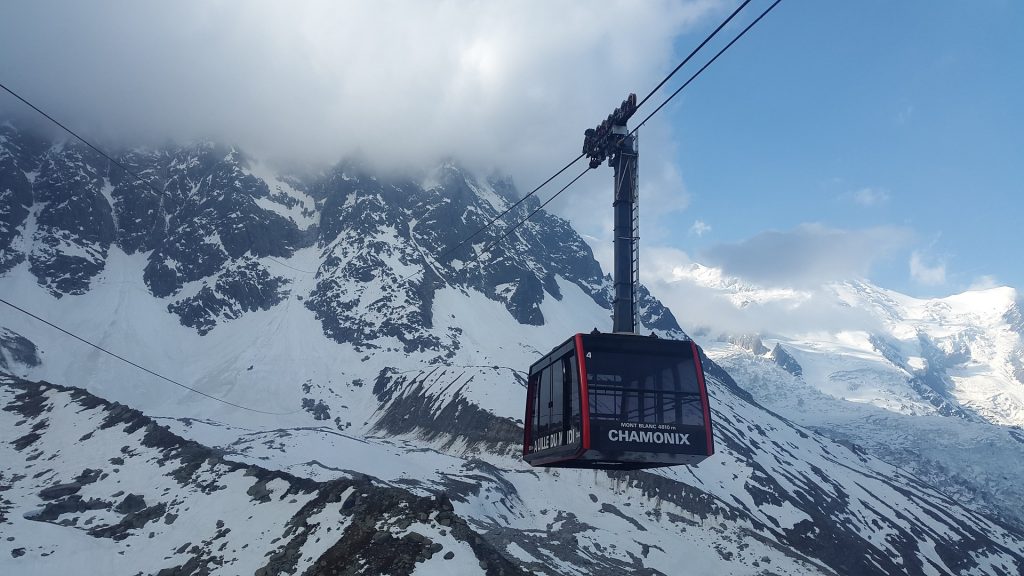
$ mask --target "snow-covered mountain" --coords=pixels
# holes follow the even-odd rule
[[[5,429],[0,466],[0,530],[11,551],[0,556],[4,573],[49,574],[86,563],[105,573],[224,574],[436,573],[677,574],[682,566],[702,574],[1016,574],[1024,570],[1024,528],[996,508],[981,508],[843,439],[795,424],[758,403],[759,377],[796,386],[779,364],[745,351],[727,363],[730,344],[697,339],[720,364],[707,361],[719,452],[697,467],[619,473],[532,469],[519,459],[524,367],[570,334],[610,325],[610,285],[583,239],[564,220],[543,212],[489,254],[474,258],[508,226],[487,230],[458,251],[446,252],[512,203],[518,194],[507,178],[474,176],[451,162],[417,175],[385,176],[348,161],[320,174],[287,175],[216,143],[123,152],[119,159],[149,181],[157,193],[76,144],[47,142],[7,124],[0,131],[0,297],[187,386],[252,410],[221,404],[140,371],[6,307],[0,309],[2,368],[0,425]],[[665,337],[684,336],[671,312],[645,291],[640,322]],[[786,341],[775,355],[807,370],[798,347]],[[966,423],[989,426],[979,411],[958,400]],[[538,205],[528,200],[506,219],[510,223]]]
[[[677,282],[704,287],[718,299],[740,309],[768,306],[797,310],[810,299],[824,300],[833,310],[849,309],[839,328],[823,320],[820,326],[787,329],[784,322],[761,335],[763,346],[779,345],[797,364],[804,367],[804,379],[830,396],[873,405],[903,414],[941,414],[1017,427],[1024,426],[1024,319],[1017,291],[1008,287],[974,290],[945,298],[917,299],[861,281],[828,284],[814,291],[757,287],[723,275],[721,271],[696,264],[677,270]]]
[[[917,299],[863,282],[832,283],[814,291],[758,287],[723,275],[721,271],[696,264],[677,270],[677,282],[705,288],[709,296],[757,315],[756,308],[786,307],[798,314],[805,303],[815,300],[814,310],[836,310],[842,321],[836,326],[824,321],[818,329],[788,328],[781,321],[763,334],[717,334],[704,346],[760,403],[798,423],[845,442],[851,442],[904,467],[974,506],[1023,522],[1024,488],[1024,381],[1020,368],[1024,354],[1020,299],[1015,290],[1007,287],[971,291],[945,298]]]

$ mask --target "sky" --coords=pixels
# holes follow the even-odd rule
[[[673,289],[683,269],[696,262],[758,286],[809,289],[827,282],[858,278],[921,298],[998,285],[1024,287],[1024,269],[1017,258],[1024,187],[1024,65],[1024,3],[1011,0],[859,0],[785,0],[640,131],[641,239],[644,280],[672,306],[686,308],[689,291]],[[0,4],[0,81],[105,147],[208,138],[237,144],[258,157],[316,165],[358,152],[389,168],[418,167],[450,156],[480,172],[501,170],[527,192],[580,152],[583,130],[599,123],[631,91],[643,96],[740,3],[731,0],[485,3],[481,1],[269,2],[185,1],[172,3],[39,1],[8,1]],[[587,237],[607,270],[611,259],[611,169],[602,166],[549,205]],[[715,50],[770,3],[754,0],[709,48]],[[640,113],[646,114],[712,55],[709,50],[673,78]],[[0,116],[28,117],[24,106],[0,92]]]
[[[771,282],[783,282],[782,275],[835,277],[843,272],[841,264],[883,286],[918,296],[940,296],[979,286],[1003,284],[1024,288],[1024,269],[1014,254],[1024,238],[1019,225],[1024,204],[1024,111],[1020,104],[1024,86],[1024,4],[1016,1],[902,1],[818,2],[785,0],[729,58],[722,58],[672,112],[678,148],[677,162],[692,202],[681,224],[689,229],[676,246],[705,263],[716,263],[741,276]],[[801,270],[784,257],[777,264],[767,259],[769,248],[776,254],[787,252],[809,265]],[[694,42],[682,35],[677,50]],[[846,250],[832,250],[846,236]],[[822,258],[825,249],[836,258]]]

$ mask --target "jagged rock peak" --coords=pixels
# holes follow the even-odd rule
[[[794,376],[799,377],[803,375],[803,369],[797,360],[785,350],[780,343],[776,343],[769,356],[776,364]]]
[[[610,284],[583,238],[563,219],[544,211],[497,243],[513,223],[522,220],[536,205],[535,199],[518,205],[493,226],[483,228],[521,198],[511,178],[495,173],[480,178],[451,159],[417,177],[374,173],[372,165],[357,156],[345,159],[332,168],[315,174],[283,174],[234,147],[211,142],[121,151],[117,159],[145,180],[143,184],[76,142],[47,143],[7,125],[0,136],[0,275],[27,261],[31,275],[55,297],[86,294],[106,272],[112,251],[146,255],[142,278],[151,295],[168,300],[166,309],[203,335],[250,312],[269,309],[294,296],[321,321],[324,333],[335,340],[373,349],[381,339],[397,338],[406,350],[431,350],[447,355],[458,346],[449,333],[434,331],[433,302],[438,289],[478,292],[499,303],[521,324],[540,326],[547,322],[540,307],[546,299],[563,299],[559,279],[575,286],[601,307],[610,309]],[[642,288],[638,300],[641,324],[675,338],[683,335],[670,311]],[[282,263],[302,251],[306,254],[301,263]],[[315,275],[313,284],[293,272]]]
[[[38,350],[35,344],[23,336],[9,329],[0,327],[0,369],[7,371],[14,371],[17,366],[33,367],[40,365],[41,361]]]
[[[731,336],[727,339],[730,343],[740,347],[749,351],[756,355],[760,356],[769,352],[768,348],[765,347],[759,335],[755,334],[743,334],[736,336]]]

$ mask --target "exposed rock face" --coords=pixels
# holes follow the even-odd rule
[[[412,374],[397,374],[389,370],[382,371],[375,382],[374,393],[386,408],[376,422],[375,428],[397,435],[415,432],[428,440],[443,439],[448,447],[459,443],[471,449],[497,453],[513,454],[521,447],[522,427],[509,419],[499,418],[471,403],[457,391],[444,401],[440,408],[436,393],[449,382],[465,387],[474,377],[463,370],[439,366],[431,371]],[[524,382],[523,376],[518,375],[518,380]]]
[[[458,244],[486,225],[514,202],[518,195],[510,179],[499,177],[479,179],[453,163],[446,163],[424,177],[380,178],[351,160],[315,177],[255,176],[254,169],[265,170],[236,149],[207,143],[156,150],[129,150],[118,155],[118,160],[146,180],[142,183],[83,146],[70,142],[47,145],[7,124],[0,137],[0,273],[27,259],[38,282],[56,296],[85,293],[104,268],[112,245],[127,254],[148,253],[143,276],[153,296],[172,299],[167,308],[201,335],[246,313],[275,307],[288,294],[287,281],[274,273],[274,258],[286,258],[303,248],[316,248],[315,283],[303,297],[305,306],[315,313],[328,337],[374,350],[381,341],[398,340],[406,352],[430,350],[445,358],[460,346],[455,335],[433,330],[432,305],[437,289],[477,290],[501,304],[523,325],[544,325],[540,304],[547,298],[562,299],[556,275],[580,288],[602,306],[610,309],[610,287],[585,241],[564,220],[543,211],[485,255],[480,253],[539,204],[528,200],[460,248]],[[641,287],[638,299],[643,326],[677,338],[683,335],[672,313]]]
[[[1021,312],[1023,304],[1019,299],[1005,314],[1004,318],[1011,328],[1024,336],[1024,313]]]
[[[529,200],[512,211],[493,228],[486,229],[461,248],[458,244],[485,226],[509,206],[516,192],[508,180],[490,178],[482,182],[456,165],[446,163],[420,183],[409,179],[381,180],[352,163],[342,163],[324,179],[307,188],[321,206],[321,232],[318,243],[324,257],[316,285],[305,305],[317,313],[326,333],[337,340],[365,343],[394,337],[410,352],[420,350],[451,351],[459,345],[450,335],[433,333],[432,303],[437,290],[444,287],[477,290],[502,304],[520,324],[540,325],[545,322],[539,306],[546,295],[559,300],[562,296],[554,272],[576,285],[605,307],[610,307],[607,285],[589,247],[566,221],[543,212],[483,256],[479,252],[496,241],[510,224],[522,218],[538,204]],[[681,333],[671,313],[649,296],[644,317],[652,328]]]
[[[794,376],[802,376],[803,370],[799,363],[779,344],[777,343],[770,353],[770,358],[779,366]]]
[[[764,345],[760,337],[755,334],[742,334],[744,335],[734,336],[729,338],[729,342],[747,350],[754,354],[759,356],[767,354],[769,351]]]
[[[201,334],[206,334],[215,327],[219,321],[236,319],[246,312],[265,310],[281,302],[287,293],[283,288],[288,285],[284,278],[274,276],[253,259],[241,259],[234,262],[218,275],[212,287],[207,283],[195,295],[179,300],[168,306],[169,310],[179,316],[182,324],[195,328]]]
[[[82,294],[88,290],[90,281],[103,269],[107,253],[114,238],[115,231],[111,209],[103,194],[105,182],[98,167],[99,158],[89,150],[73,146],[53,147],[45,153],[34,168],[38,173],[32,185],[34,199],[38,206],[34,212],[36,228],[33,235],[34,249],[29,255],[30,268],[41,284],[57,297],[67,294]]]
[[[32,183],[27,172],[20,167],[27,164],[26,157],[31,156],[37,143],[28,141],[19,131],[9,124],[2,124],[0,128],[0,247],[8,247],[19,235],[19,228],[24,226],[33,204]],[[0,273],[5,272],[25,259],[24,252],[6,250],[0,253]],[[30,175],[35,179],[35,174]]]
[[[41,363],[36,345],[26,338],[8,329],[0,327],[0,369],[11,370],[17,365],[32,367],[37,366]]]
[[[137,541],[146,546],[125,547],[122,561],[155,574],[253,573],[266,576],[286,573],[323,574],[409,574],[439,553],[474,557],[474,563],[488,566],[479,573],[511,575],[524,574],[459,516],[446,495],[417,496],[402,488],[386,486],[360,475],[328,482],[317,482],[227,460],[215,451],[179,437],[135,410],[106,401],[80,390],[4,377],[0,384],[0,428],[7,430],[29,427],[35,430],[32,442],[1,447],[0,494],[16,494],[14,502],[0,498],[0,527],[17,539],[25,522],[46,522],[96,539],[117,542]],[[72,447],[118,462],[105,471],[86,469],[66,484],[47,479],[66,477],[74,470],[55,455]],[[96,427],[82,438],[67,438],[65,429],[47,423],[56,406],[72,406],[71,420],[78,426],[89,423]],[[26,512],[20,519],[6,515],[14,506]],[[35,477],[10,473],[14,467],[33,472]],[[26,549],[13,547],[12,558],[24,557]],[[120,488],[127,483],[137,487],[127,494]],[[46,564],[48,553],[33,561]],[[164,552],[153,557],[154,546]]]
[[[250,255],[255,257],[272,256],[286,257],[306,242],[296,223],[258,204],[258,200],[271,201],[269,188],[265,182],[247,172],[249,161],[237,151],[213,145],[208,145],[178,151],[168,158],[166,166],[159,166],[166,172],[159,187],[164,193],[162,205],[167,216],[167,235],[156,248],[146,269],[146,279],[155,296],[175,295],[186,282],[201,280],[217,274],[226,263]]]
[[[970,351],[961,345],[954,354],[948,355],[940,349],[924,334],[920,334],[918,338],[927,361],[924,368],[912,368],[901,352],[897,344],[875,333],[869,339],[873,347],[895,366],[910,374],[909,383],[914,392],[935,407],[942,415],[966,418],[970,416],[949,393],[951,382],[946,370],[947,367],[960,363],[964,357],[969,358]]]
[[[171,305],[184,324],[207,331],[217,318],[231,319],[246,311],[269,308],[280,300],[281,279],[260,268],[255,259],[266,256],[286,256],[311,242],[311,234],[298,228],[297,224],[273,210],[282,197],[273,195],[264,181],[248,173],[249,161],[232,149],[207,144],[149,152],[129,151],[118,159],[146,180],[145,185],[82,145],[70,141],[46,146],[6,124],[0,137],[0,239],[0,271],[6,271],[26,258],[37,281],[56,297],[87,292],[92,281],[104,270],[111,245],[128,254],[150,252],[144,277],[153,295],[161,297],[178,295],[186,283],[200,282],[199,294],[188,294]]]

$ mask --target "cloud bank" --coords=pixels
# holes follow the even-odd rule
[[[737,243],[715,245],[695,260],[681,250],[644,246],[642,250],[643,282],[673,310],[684,329],[708,337],[716,337],[722,334],[758,333],[767,335],[804,333],[817,331],[870,330],[878,328],[876,319],[864,311],[843,304],[829,287],[829,283],[864,280],[877,264],[904,254],[914,235],[909,229],[894,227],[859,229],[835,229],[816,224],[805,224],[790,230],[765,232]]]
[[[889,226],[855,230],[835,229],[816,224],[804,224],[790,231],[767,231],[737,243],[716,245],[703,254],[703,260],[733,276],[737,276],[761,284],[776,286],[815,286],[828,281],[841,280],[868,276],[871,269],[878,261],[890,257],[910,243],[913,235],[909,229]]]
[[[418,165],[451,155],[474,167],[500,167],[516,175],[549,174],[579,152],[583,130],[600,122],[631,91],[645,93],[674,64],[673,39],[709,14],[717,15],[723,7],[707,0],[591,3],[566,2],[380,1],[234,2],[190,0],[166,3],[111,1],[89,2],[44,0],[4,4],[0,11],[0,42],[4,83],[84,133],[112,142],[212,139],[233,142],[257,154],[302,161],[332,161],[355,151],[380,162]],[[0,113],[23,113],[23,105],[2,94]]]
[[[946,284],[946,267],[945,263],[940,261],[933,264],[928,263],[925,256],[919,251],[916,250],[912,252],[909,262],[910,275],[914,280],[920,284],[928,286],[939,286]]]
[[[878,328],[876,319],[865,311],[843,305],[826,284],[801,288],[759,286],[743,279],[723,275],[720,269],[708,268],[691,262],[685,253],[668,250],[657,250],[645,262],[655,271],[644,275],[644,282],[673,312],[684,329],[691,335],[714,338],[724,335],[752,333],[764,335],[789,335],[822,331],[837,332],[845,330],[872,330]]]

